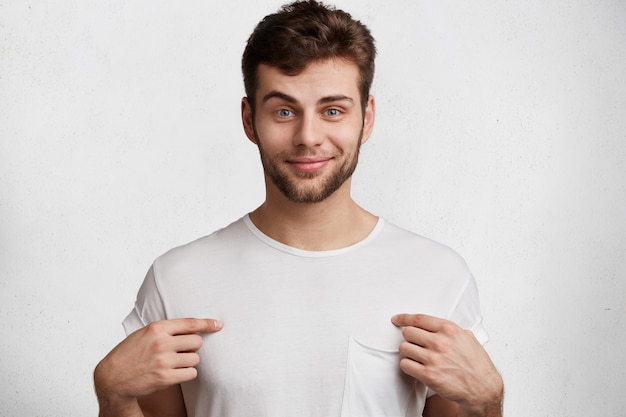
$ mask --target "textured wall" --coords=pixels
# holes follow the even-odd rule
[[[491,339],[488,348],[507,384],[506,416],[625,416],[626,284],[626,5],[619,1],[443,2],[346,0],[337,3],[371,26],[380,51],[374,91],[378,104],[377,129],[364,149],[355,180],[355,199],[391,221],[450,245],[466,257],[477,279]],[[281,2],[222,2],[80,1],[0,1],[0,412],[0,416],[78,416],[97,415],[90,374],[97,361],[124,336],[119,322],[131,308],[137,289],[151,261],[166,250],[212,231],[255,207],[264,198],[256,149],[244,138],[238,117],[242,93],[238,61],[247,37],[257,20]]]

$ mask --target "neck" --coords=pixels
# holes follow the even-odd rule
[[[350,179],[334,193],[322,202],[316,203],[295,203],[284,197],[281,192],[268,185],[265,203],[250,214],[250,218],[257,228],[270,237],[284,244],[300,249],[314,251],[334,250],[346,247],[361,241],[370,233],[377,223],[377,218],[356,204],[350,195]]]

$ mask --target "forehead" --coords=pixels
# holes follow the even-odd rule
[[[300,101],[314,101],[323,97],[335,95],[343,95],[351,98],[356,102],[359,98],[359,71],[356,65],[348,61],[336,60],[316,61],[310,64],[301,72],[295,75],[287,75],[277,68],[263,64],[259,65],[257,74],[258,80],[256,97],[262,97],[271,92],[280,92],[295,98]]]

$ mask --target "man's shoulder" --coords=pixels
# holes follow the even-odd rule
[[[379,236],[378,243],[381,246],[402,256],[422,262],[426,259],[440,263],[446,263],[463,268],[467,268],[465,261],[460,254],[449,246],[443,243],[391,223],[386,221],[384,227]]]
[[[155,266],[162,267],[168,265],[186,263],[204,259],[218,252],[223,252],[232,249],[233,246],[237,246],[245,235],[247,230],[242,217],[226,226],[216,230],[209,234],[182,245],[172,248],[158,257],[154,262]]]

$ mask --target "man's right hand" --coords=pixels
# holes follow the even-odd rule
[[[196,353],[203,343],[199,333],[210,333],[220,331],[223,323],[212,319],[202,319],[186,318],[184,319],[165,320],[152,323],[134,332],[112,350],[97,366],[94,375],[96,391],[102,408],[126,408],[125,405],[136,404],[135,399],[178,384],[195,379],[198,373],[195,367],[199,362],[199,355]]]

